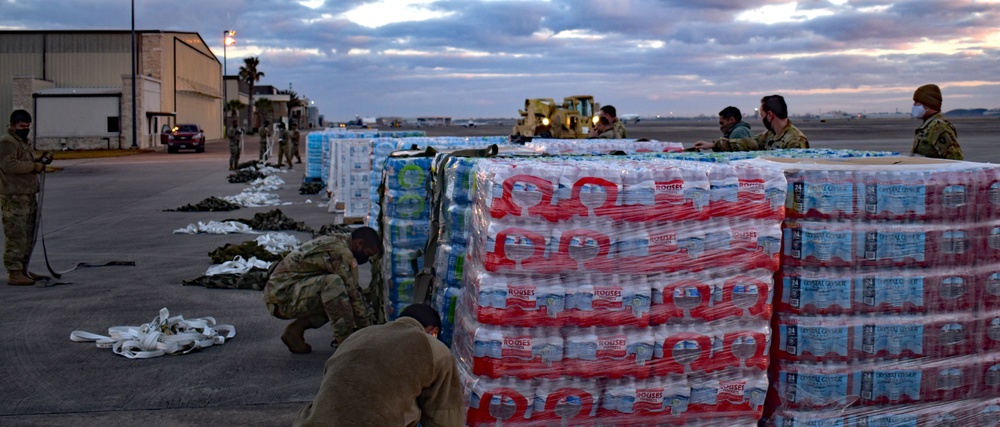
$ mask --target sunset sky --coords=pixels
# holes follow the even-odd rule
[[[792,114],[818,114],[836,110],[858,113],[909,111],[913,89],[925,83],[938,83],[944,94],[943,109],[1000,107],[1000,0],[905,1],[800,1],[506,0],[381,0],[377,1],[313,0],[135,0],[136,29],[198,32],[222,62],[222,30],[237,30],[237,44],[227,49],[228,72],[235,75],[244,57],[256,55],[266,76],[260,83],[289,88],[314,101],[328,120],[345,120],[356,116],[396,116],[443,115],[457,118],[514,117],[526,98],[556,98],[579,94],[593,94],[599,103],[615,105],[621,114],[677,116],[713,115],[729,104],[751,112],[763,95],[784,94]],[[0,0],[0,28],[8,30],[130,29],[130,2],[126,0]]]

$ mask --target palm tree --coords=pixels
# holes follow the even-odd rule
[[[239,116],[240,111],[247,107],[247,106],[237,99],[234,99],[229,101],[226,105],[226,111],[232,112],[233,117],[236,118]]]
[[[258,71],[259,59],[258,57],[249,57],[244,59],[244,65],[240,67],[239,74],[240,79],[248,83],[249,87],[249,102],[250,108],[248,112],[248,118],[252,121],[248,125],[252,128],[254,127],[252,122],[253,118],[254,94],[254,87],[256,82],[260,81],[261,78],[265,77],[265,73]]]
[[[284,94],[289,95],[289,99],[287,107],[289,119],[291,122],[292,112],[295,108],[304,106],[304,102],[298,95],[295,91],[291,90],[285,90],[283,91],[279,91],[280,94]],[[301,130],[302,127],[300,122],[301,114],[296,117],[296,123]]]
[[[264,121],[270,121],[272,112],[273,114],[274,105],[270,99],[265,98],[261,98],[254,102],[254,107],[258,110],[258,114],[259,114],[263,117],[258,121],[261,125]]]

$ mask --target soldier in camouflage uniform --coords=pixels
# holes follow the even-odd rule
[[[31,116],[27,111],[18,109],[11,113],[8,131],[0,136],[0,212],[5,238],[3,261],[8,273],[8,284],[19,286],[33,285],[37,281],[48,277],[29,272],[27,268],[35,244],[36,220],[38,206],[36,196],[40,188],[38,176],[52,159],[52,153],[46,152],[37,158],[27,140],[32,121]]]
[[[259,158],[259,162],[263,163],[267,160],[265,157],[267,154],[268,143],[268,139],[272,134],[269,121],[265,121],[259,132],[260,134]]]
[[[229,140],[229,147],[230,153],[229,170],[237,170],[240,156],[240,132],[237,121],[233,120],[231,125],[227,131],[227,137]]]
[[[601,107],[599,115],[606,118],[611,125],[612,133],[610,139],[627,139],[627,133],[624,125],[617,117],[617,112],[615,107],[611,105],[606,105]]]
[[[264,289],[264,300],[270,313],[279,319],[296,319],[286,327],[281,339],[292,353],[307,353],[312,350],[304,338],[305,330],[319,327],[331,321],[337,345],[341,343],[354,331],[374,323],[372,306],[362,295],[357,276],[357,265],[367,263],[368,258],[382,253],[381,240],[375,230],[368,227],[360,227],[351,233],[319,237],[307,242],[287,255],[275,268]]]
[[[283,123],[279,123],[279,132],[278,136],[279,148],[277,159],[277,167],[280,168],[287,157],[290,157],[289,152],[289,132]],[[291,162],[289,159],[289,169],[291,169]]]
[[[302,164],[301,158],[299,153],[300,133],[297,124],[293,122],[291,125],[291,130],[289,133],[290,151],[288,157],[289,168],[291,168],[293,156],[296,160],[297,158],[297,163]]]
[[[953,125],[940,113],[943,100],[939,86],[932,84],[919,87],[914,93],[913,98],[912,117],[924,120],[921,126],[916,129],[911,155],[956,160],[963,160],[964,156],[957,140],[957,133]]]
[[[715,151],[746,151],[784,149],[809,148],[809,143],[807,138],[800,130],[796,128],[788,118],[786,102],[779,94],[762,97],[760,110],[762,117],[762,122],[767,131],[751,138],[730,139],[724,138],[713,141],[699,141],[694,144],[695,149],[711,149]]]

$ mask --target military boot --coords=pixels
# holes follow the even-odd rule
[[[282,342],[284,343],[290,352],[297,354],[302,354],[311,352],[311,346],[305,341],[304,336],[305,330],[311,328],[311,322],[306,318],[299,318],[290,323],[286,328],[281,337]]]
[[[14,286],[27,286],[34,285],[35,281],[26,275],[25,275],[23,271],[17,270],[19,271],[13,271],[9,273],[8,284]]]

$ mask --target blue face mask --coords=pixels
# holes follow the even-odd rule
[[[920,119],[921,118],[926,114],[926,110],[923,105],[919,104],[915,105],[912,106],[911,113],[912,117]]]

